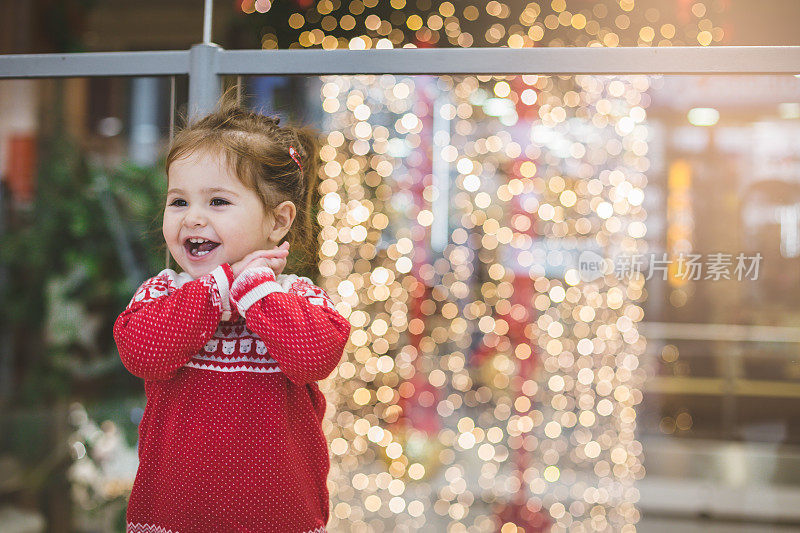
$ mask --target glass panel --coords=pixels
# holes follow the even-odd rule
[[[613,530],[658,527],[658,516],[691,517],[698,513],[755,522],[796,521],[795,506],[775,506],[775,498],[798,498],[798,391],[796,285],[798,274],[800,79],[793,76],[389,76],[244,77],[243,103],[291,123],[309,123],[321,132],[319,283],[353,327],[338,369],[319,385],[329,404],[323,427],[330,449],[330,531],[495,531],[509,521],[528,530]],[[169,80],[96,79],[1,82],[3,175],[4,271],[4,341],[2,449],[20,470],[34,468],[66,442],[73,470],[59,472],[68,490],[46,492],[72,501],[74,530],[119,529],[136,466],[136,428],[145,406],[141,383],[120,365],[110,328],[140,282],[166,266],[160,225],[164,188],[163,157],[168,141]],[[178,78],[177,114],[186,113],[187,80]],[[60,519],[48,505],[42,519]],[[729,497],[741,493],[750,506]]]

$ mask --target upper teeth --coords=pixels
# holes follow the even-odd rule
[[[190,238],[189,241],[193,243],[200,243],[207,242],[207,240],[200,238]]]

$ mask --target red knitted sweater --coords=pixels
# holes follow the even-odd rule
[[[147,401],[139,429],[139,465],[127,510],[127,531],[155,533],[232,532],[265,533],[324,532],[329,515],[327,480],[330,465],[327,442],[320,426],[327,403],[316,382],[328,376],[337,366],[350,333],[350,323],[336,311],[328,295],[308,278],[282,274],[276,278],[269,267],[249,268],[235,279],[228,263],[197,279],[166,269],[143,283],[115,324],[113,331],[123,365],[133,374],[143,378]]]

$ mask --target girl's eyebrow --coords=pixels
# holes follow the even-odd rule
[[[218,187],[214,187],[212,188],[206,188],[201,191],[207,193],[222,192],[230,194],[234,196],[238,196],[238,194],[230,190],[224,188]],[[182,189],[175,188],[168,190],[168,194],[178,193],[183,195],[184,191]]]

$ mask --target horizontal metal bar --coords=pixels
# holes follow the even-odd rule
[[[151,51],[72,53],[66,54],[28,54],[0,55],[0,78],[39,78],[113,76],[152,76],[189,74],[189,50],[185,51]]]
[[[294,74],[315,75],[338,74],[566,74],[665,74],[800,73],[800,46],[731,46],[727,47],[639,47],[617,48],[593,47],[487,48],[413,49],[327,50],[227,50],[220,52],[220,74]]]
[[[639,332],[650,340],[689,340],[735,342],[763,342],[796,343],[800,342],[800,330],[795,327],[765,326],[756,326],[729,324],[707,324],[656,322],[641,322],[637,327]]]
[[[248,75],[323,75],[396,74],[419,75],[464,74],[502,75],[515,74],[589,74],[602,75],[627,74],[800,74],[800,46],[719,46],[715,47],[550,47],[517,49],[496,47],[425,49],[410,48],[355,50],[218,50],[217,74]],[[189,50],[183,51],[109,52],[62,54],[28,54],[0,56],[0,78],[173,75],[187,74],[189,70]]]

